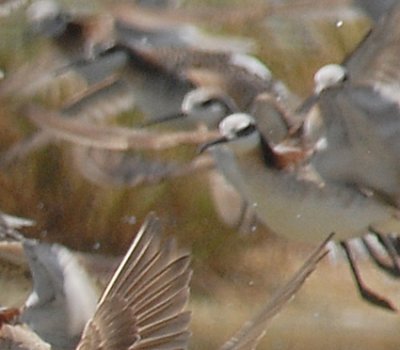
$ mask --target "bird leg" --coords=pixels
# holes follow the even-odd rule
[[[389,310],[393,311],[397,311],[396,307],[388,300],[373,291],[366,286],[364,282],[357,266],[355,260],[350,243],[351,242],[345,241],[339,242],[343,248],[345,252],[354,278],[359,292],[362,298],[368,302],[379,307]]]
[[[369,229],[377,238],[387,253],[391,260],[391,264],[389,264],[382,259],[382,256],[369,242],[365,245],[376,264],[391,275],[396,277],[400,277],[400,254],[398,244],[397,236],[395,237],[388,234],[383,234],[373,229]],[[363,238],[364,245],[367,240]]]
[[[363,236],[362,241],[369,254],[369,255],[372,259],[372,260],[378,267],[386,272],[392,276],[398,276],[398,272],[396,268],[388,261],[388,257],[387,254],[382,254],[382,253],[379,248],[377,248],[376,244],[378,243],[374,242],[371,242],[369,238],[370,237]]]
[[[396,246],[395,237],[393,237],[389,234],[385,234],[377,233],[378,237],[386,249],[393,263],[394,267],[397,272],[397,276],[400,276],[400,261],[399,252]]]

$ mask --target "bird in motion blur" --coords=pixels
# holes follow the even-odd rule
[[[189,266],[190,254],[178,252],[174,239],[162,242],[159,222],[153,215],[149,215],[148,219],[135,237],[124,258],[114,274],[99,300],[96,308],[96,296],[88,292],[87,281],[66,249],[56,245],[50,246],[34,241],[24,239],[23,244],[32,273],[34,289],[21,312],[20,321],[26,324],[54,349],[100,349],[120,349],[161,348],[168,345],[177,348],[185,348],[190,334],[187,329],[191,314],[184,310],[189,294],[188,284],[192,273]],[[1,338],[0,342],[15,342],[18,346],[18,339]],[[88,304],[94,304],[93,310]],[[11,336],[15,333],[10,329]],[[75,334],[70,333],[74,328]]]
[[[197,45],[198,40],[183,40],[183,30],[179,24],[160,30],[159,26],[147,31],[136,28],[135,24],[124,19],[114,18],[108,13],[101,15],[76,14],[63,9],[56,3],[49,1],[36,1],[27,9],[27,17],[33,31],[51,39],[63,63],[58,69],[52,70],[46,64],[42,76],[27,78],[29,72],[39,72],[38,64],[14,79],[7,79],[0,89],[5,94],[17,94],[29,88],[26,80],[33,82],[44,80],[52,82],[72,72],[89,85],[86,89],[73,88],[74,96],[60,107],[60,116],[71,116],[98,121],[136,106],[149,118],[156,117],[163,113],[171,113],[180,111],[183,96],[198,84],[198,80],[205,81],[204,77],[210,77],[213,82],[220,80],[223,85],[235,86],[234,81],[244,80],[249,81],[251,75],[252,84],[246,83],[246,88],[238,96],[243,96],[244,103],[248,103],[251,85],[258,90],[271,86],[269,79],[270,72],[254,58],[236,51],[235,41],[230,45],[221,45],[221,38],[213,45],[201,45],[201,50]],[[156,160],[153,164],[149,158],[145,160],[137,155],[120,157],[114,153],[114,159],[124,158],[117,164],[131,162],[132,166],[115,166],[115,171],[101,168],[102,162],[91,161],[93,152],[83,152],[81,147],[80,155],[87,161],[76,161],[86,175],[92,168],[100,177],[112,180],[111,174],[124,172],[128,175],[115,176],[117,182],[127,178],[126,183],[136,184],[144,178],[152,182],[158,178],[164,178],[171,168],[176,169],[178,165]],[[17,144],[5,153],[0,162],[4,166],[53,140],[49,133],[40,132]],[[225,79],[222,71],[226,71],[225,66],[237,68]],[[247,69],[249,64],[242,62],[250,59],[255,69]],[[228,36],[223,40],[225,44],[231,42]],[[208,38],[207,43],[212,44],[212,38]],[[97,134],[95,129],[91,135]],[[54,87],[52,93],[58,90]],[[85,169],[83,164],[89,164]]]
[[[191,255],[179,251],[173,238],[163,242],[160,234],[161,228],[159,220],[151,213],[134,239],[125,256],[101,296],[93,315],[86,324],[76,349],[187,349],[190,335],[188,328],[190,320],[190,313],[184,310],[189,296],[189,284],[192,272],[189,266]],[[289,281],[277,291],[255,316],[245,323],[243,327],[220,348],[222,349],[254,349],[264,334],[268,323],[299,289],[318,263],[327,253],[325,246],[331,237],[329,236],[312,252],[310,256]],[[63,348],[39,338],[28,326],[10,323],[6,316],[10,314],[2,310],[0,314],[0,344],[3,349],[52,349]],[[38,276],[34,273],[37,268],[36,262],[28,258],[34,281]],[[65,288],[64,293],[68,292],[65,281],[56,287],[57,282],[53,279],[53,286],[47,286],[51,291],[54,287]],[[36,322],[43,322],[44,313],[36,313]],[[43,311],[48,312],[48,301],[41,305]],[[57,325],[47,324],[49,331]],[[35,287],[36,292],[46,286]],[[75,347],[70,344],[65,349]],[[57,312],[54,308],[53,313]]]
[[[317,236],[330,231],[325,223],[331,223],[340,238],[354,237],[373,225],[382,232],[397,228],[396,196],[398,177],[395,130],[398,113],[396,102],[396,60],[398,49],[398,7],[394,6],[387,14],[379,19],[370,33],[359,46],[341,66],[335,66],[334,75],[325,76],[326,68],[316,75],[316,93],[290,118],[280,118],[284,113],[274,110],[275,106],[270,99],[254,94],[245,102],[232,103],[234,92],[208,89],[195,82],[209,79],[215,88],[218,74],[204,74],[205,69],[190,69],[190,62],[195,62],[199,56],[166,54],[167,50],[159,50],[164,53],[166,65],[157,62],[156,50],[141,51],[121,45],[110,48],[99,55],[99,62],[118,56],[124,61],[122,78],[112,88],[102,89],[86,95],[77,104],[68,106],[62,113],[83,110],[90,101],[103,94],[119,93],[127,87],[138,90],[137,96],[150,116],[156,115],[167,106],[174,113],[205,124],[215,124],[228,113],[243,110],[252,114],[258,110],[267,119],[266,128],[257,116],[257,128],[267,135],[266,139],[271,143],[276,164],[285,185],[287,169],[295,180],[288,180],[293,188],[312,194],[311,203],[292,213],[295,220],[283,220],[277,223],[265,219],[267,226],[275,226],[287,236],[293,237],[290,233],[297,224],[307,226],[313,216],[321,215],[307,237]],[[248,177],[236,175],[230,179],[248,203],[256,203],[255,210],[261,213],[262,201],[247,198],[243,190]],[[361,221],[356,223],[341,206],[352,200],[354,211]],[[326,222],[321,218],[327,218],[333,208],[347,220],[336,220],[331,217]],[[78,137],[91,141],[102,138],[96,131],[90,135],[74,134]],[[234,168],[225,153],[217,162]],[[172,74],[176,65],[183,67],[184,76]],[[388,245],[389,253],[396,253],[391,242],[380,236]],[[232,56],[224,53],[222,61],[235,61]],[[171,114],[168,110],[160,119],[170,119]],[[253,100],[268,101],[264,105],[253,104]],[[201,61],[214,60],[206,55]],[[297,181],[296,176],[309,182]],[[271,130],[270,120],[276,122]],[[319,200],[326,204],[318,207]],[[264,217],[273,216],[274,210]],[[327,195],[323,198],[319,197],[321,192]],[[239,84],[231,84],[233,90]],[[345,241],[346,252],[349,246]],[[282,142],[286,135],[289,139]],[[148,86],[150,94],[145,92]],[[372,118],[378,115],[382,118]],[[388,307],[393,307],[383,302]]]
[[[319,239],[325,232],[335,232],[349,257],[354,272],[355,266],[348,239],[369,232],[376,233],[392,259],[393,269],[399,274],[397,259],[399,253],[395,245],[396,239],[384,234],[400,232],[399,207],[400,170],[398,152],[398,134],[400,110],[398,104],[400,82],[397,58],[400,51],[399,41],[400,35],[400,6],[396,4],[378,20],[375,26],[356,49],[341,65],[327,65],[315,74],[315,94],[305,101],[296,113],[303,121],[300,126],[288,131],[285,138],[277,142],[259,128],[257,120],[249,114],[238,113],[228,116],[219,125],[221,137],[204,147],[212,149],[220,169],[248,202],[252,204],[259,218],[274,232],[287,238],[309,241]],[[355,276],[361,293],[366,299],[386,308],[395,309],[391,303],[365,287],[355,271]]]
[[[149,43],[145,48],[131,43],[125,36],[119,35],[120,24],[115,28],[116,38],[112,40],[88,40],[92,37],[87,34],[86,46],[79,45],[80,41],[72,46],[79,48],[81,60],[76,60],[76,51],[73,56],[62,37],[68,34],[68,28],[74,28],[79,18],[74,22],[73,17],[59,12],[59,8],[42,11],[43,3],[30,8],[30,17],[37,31],[52,34],[53,40],[71,63],[67,67],[79,71],[84,76],[90,75],[89,80],[103,74],[112,66],[112,78],[105,84],[96,84],[74,98],[60,109],[59,115],[79,117],[79,119],[101,120],[103,115],[116,114],[134,105],[144,113],[147,123],[170,120],[179,115],[187,117],[177,123],[180,129],[185,122],[189,127],[198,124],[196,114],[206,117],[211,115],[207,124],[215,128],[222,117],[239,109],[251,109],[256,95],[267,92],[285,101],[295,99],[282,83],[273,78],[268,68],[254,57],[238,52],[233,52],[216,49],[207,50],[189,46],[167,47]],[[144,180],[152,182],[177,174],[184,174],[200,167],[183,164],[183,171],[179,171],[179,163],[146,159],[135,155],[121,155],[116,152],[103,153],[103,162],[100,153],[83,147],[74,152],[75,163],[87,179],[103,183],[134,185]],[[74,132],[74,139],[86,140],[86,144],[96,146],[103,142],[103,149],[112,144],[111,138],[102,136],[94,123],[86,123],[93,128],[81,128],[80,135]],[[14,147],[3,155],[3,164],[6,165],[20,155],[24,155],[31,145],[47,143],[51,138],[48,133],[42,140],[36,136]],[[240,225],[241,219],[248,207],[238,197],[238,218],[231,221]],[[218,177],[219,186],[212,186],[212,192],[217,198],[223,188],[222,179]],[[54,27],[63,29],[61,37],[49,30]],[[223,204],[216,204],[217,208],[224,212]],[[205,164],[208,169],[210,162],[196,162],[195,164]],[[223,96],[231,96],[225,99],[221,105]],[[216,173],[210,181],[215,181]],[[64,137],[69,137],[65,131]],[[232,214],[232,209],[227,211]],[[91,54],[85,54],[89,50]]]

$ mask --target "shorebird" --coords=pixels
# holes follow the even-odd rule
[[[183,53],[172,60],[169,56],[165,56],[166,67],[179,68],[179,76],[189,77],[189,84],[179,92],[176,87],[174,97],[179,97],[176,102],[157,114],[154,103],[150,112],[155,117],[144,123],[147,127],[158,124],[166,125],[173,129],[185,127],[197,127],[209,129],[216,129],[220,121],[229,114],[242,110],[247,110],[261,116],[260,124],[271,133],[271,137],[281,138],[296,121],[287,119],[284,110],[295,106],[298,100],[284,85],[281,81],[275,80],[267,68],[251,56],[239,54],[219,55],[202,54],[198,56],[195,52],[188,55]],[[218,173],[213,172],[209,175],[211,192],[218,212],[225,223],[238,227],[247,232],[254,222],[252,211],[231,186]],[[159,75],[158,79],[172,80],[164,73]],[[266,109],[271,111],[268,118],[264,118]],[[281,107],[270,108],[271,104]],[[229,197],[229,203],[224,200]],[[156,99],[161,102],[161,97]],[[174,92],[174,88],[168,89]]]
[[[146,41],[145,49],[158,48],[168,45],[181,47],[180,52],[187,50],[189,58],[184,58],[188,63],[192,62],[191,56],[196,57],[196,50],[187,47],[196,47],[199,39],[187,39],[186,30],[179,25],[169,25],[170,31],[166,30],[168,24],[155,26],[154,14],[150,22],[148,15],[140,17],[140,11],[135,18],[139,22],[137,26],[125,16],[120,19],[116,18],[103,20],[100,15],[98,21],[95,16],[77,16],[62,10],[59,6],[47,1],[42,1],[32,4],[28,11],[28,15],[33,27],[44,34],[52,37],[57,47],[67,52],[64,56],[72,63],[66,65],[66,72],[70,69],[85,77],[91,87],[80,94],[75,94],[73,98],[61,107],[62,115],[100,120],[106,116],[114,115],[133,107],[136,103],[136,92],[131,90],[132,86],[125,79],[126,71],[123,67],[129,66],[126,52],[116,50],[111,54],[98,55],[98,52],[116,43],[126,43],[126,46],[141,46],[139,42]],[[13,160],[24,156],[32,149],[36,149],[48,143],[51,138],[42,133],[18,144],[5,153],[1,162],[4,167],[10,164]],[[212,38],[208,38],[207,53],[196,59],[196,64],[202,61],[204,57],[213,56],[213,52],[222,60],[226,57],[235,57],[240,60],[244,55],[234,54],[235,49],[241,46],[236,39],[229,47],[220,44],[220,39],[213,44]],[[178,78],[168,85],[168,91],[178,80],[180,85],[172,93],[166,92],[163,108],[173,104],[172,96],[179,92],[183,84],[185,87],[192,84]],[[154,66],[150,53],[144,70],[151,81],[159,70],[152,74],[148,74]],[[9,81],[2,86],[2,91],[15,90],[12,85],[20,86]],[[27,71],[16,81],[23,82],[24,87],[16,90],[22,91],[26,89]],[[170,50],[169,54],[161,54],[160,61],[163,65],[166,57],[172,54],[172,61],[174,50]],[[80,59],[69,53],[68,41],[72,46]],[[154,100],[144,105],[149,106],[158,105],[159,100],[156,95]],[[78,36],[75,42],[73,28],[79,28],[78,32],[82,37],[81,41]],[[54,81],[57,77],[57,72],[51,72],[49,80]],[[152,91],[151,87],[146,90],[150,97],[154,92],[159,90]],[[105,29],[93,30],[98,26],[102,26],[105,21]],[[88,64],[78,64],[84,59],[89,60]],[[60,33],[51,29],[55,27],[60,28]],[[181,37],[186,37],[185,42],[179,42]],[[147,174],[141,173],[139,177],[146,178]],[[135,70],[134,62],[131,67],[128,71]],[[176,111],[180,108],[180,99],[177,104]],[[60,77],[64,74],[64,70],[59,70]],[[69,38],[65,46],[64,36]],[[119,75],[118,69],[122,70],[122,78]],[[141,62],[145,54],[137,59]],[[179,59],[181,67],[183,53]],[[36,82],[43,78],[31,79]],[[161,109],[157,109],[156,114],[161,113]],[[146,29],[140,30],[142,24]],[[140,64],[135,69],[141,69]],[[135,78],[137,71],[132,74]],[[102,32],[108,35],[101,36]],[[142,78],[142,73],[137,75]],[[230,42],[229,38],[224,42]],[[171,77],[167,74],[167,80]],[[104,80],[108,75],[112,76]],[[131,182],[137,182],[134,178]],[[147,84],[142,87],[146,88]]]
[[[224,52],[246,52],[250,46],[249,39],[211,36],[201,33],[197,27],[176,18],[168,20],[168,15],[163,12],[153,11],[136,6],[120,5],[107,8],[100,11],[82,11],[64,8],[57,2],[50,0],[41,0],[32,2],[25,12],[29,28],[27,36],[31,41],[35,37],[47,38],[50,43],[50,54],[42,55],[35,61],[22,67],[8,76],[7,83],[1,84],[0,95],[30,96],[44,91],[49,96],[53,96],[57,92],[62,95],[69,83],[78,91],[79,83],[91,86],[99,84],[103,86],[112,82],[111,76],[124,65],[124,61],[114,55],[113,59],[101,60],[96,59],[100,53],[112,47],[117,43],[137,48],[159,48],[164,47],[195,48],[206,50]],[[80,65],[76,63],[88,60],[92,61],[90,65]]]
[[[222,92],[231,98],[225,107],[232,109],[236,105],[240,110],[250,108],[255,97],[261,93],[268,92],[276,95],[283,100],[293,98],[281,82],[273,80],[270,70],[254,57],[246,54],[185,48],[156,48],[140,49],[121,44],[117,44],[100,55],[96,61],[104,61],[113,60],[116,56],[125,58],[125,62],[118,74],[119,78],[114,85],[86,94],[74,104],[70,104],[61,111],[67,114],[77,114],[86,108],[89,113],[93,102],[98,100],[97,95],[112,97],[126,95],[133,95],[137,107],[144,113],[147,120],[161,120],[172,114],[185,114],[194,105],[203,101],[207,103],[200,107],[204,109],[212,107],[213,99],[220,98]],[[88,62],[79,66],[90,66],[92,62]],[[217,110],[219,118],[224,117]],[[195,93],[196,88],[201,91]],[[115,113],[120,112],[116,108]]]
[[[50,0],[40,0],[32,3],[26,11],[26,15],[32,32],[52,39],[62,53],[72,62],[81,59],[94,59],[98,53],[105,50],[113,45],[115,40],[114,25],[114,20],[109,14],[85,15],[81,16],[70,13],[62,9],[60,5],[54,1]]]
[[[102,115],[101,109],[107,114],[111,114],[114,105],[114,114],[120,111],[115,99],[120,100],[122,96],[131,95],[135,103],[144,113],[150,124],[168,120],[177,115],[189,117],[181,119],[187,121],[189,125],[206,124],[210,127],[216,127],[222,118],[238,109],[245,110],[252,108],[254,101],[263,93],[270,94],[283,101],[294,98],[282,83],[273,79],[267,67],[253,57],[237,53],[213,52],[188,49],[160,49],[140,50],[120,44],[99,55],[98,60],[113,60],[115,56],[122,57],[126,63],[118,74],[119,78],[110,85],[87,93],[63,107],[59,112],[63,115],[85,116],[91,119],[91,115]],[[206,123],[201,119],[210,116]],[[91,61],[86,63],[91,66]],[[184,123],[180,122],[179,127]]]
[[[400,109],[398,103],[400,95],[400,77],[397,57],[400,52],[399,38],[400,34],[400,6],[396,5],[392,10],[382,17],[356,50],[340,65],[330,65],[321,69],[316,75],[316,83],[317,97],[305,113],[304,138],[312,139],[311,144],[318,139],[320,144],[319,149],[311,162],[319,174],[326,180],[357,185],[385,198],[389,203],[399,206],[400,185],[399,128]]]
[[[172,16],[167,12],[158,10],[154,11],[139,6],[124,4],[113,5],[98,11],[82,11],[64,8],[57,2],[50,0],[39,0],[33,2],[26,11],[28,21],[32,32],[52,39],[53,43],[70,59],[93,59],[99,52],[111,47],[116,43],[122,43],[134,47],[185,47],[200,48],[209,50],[233,52],[249,50],[252,46],[249,39],[227,36],[221,37],[215,35],[211,36],[201,32],[199,28],[176,16]]]
[[[160,236],[161,225],[155,215],[149,215],[103,293],[93,316],[86,325],[76,350],[113,349],[151,349],[170,348],[187,349],[190,335],[188,328],[190,313],[184,310],[189,294],[188,285],[191,277],[190,258],[188,254],[178,251],[175,242],[171,239],[163,243]],[[220,349],[254,349],[265,333],[268,324],[271,320],[293,296],[300,288],[319,262],[327,253],[325,246],[331,237],[327,238],[317,246],[305,262],[286,284],[279,288],[263,307],[235,333]],[[13,349],[21,349],[40,350],[49,349],[50,345],[39,338],[30,329],[20,325],[12,325],[8,323],[13,317],[13,310],[6,311],[0,310],[0,345]]]
[[[398,132],[400,111],[398,105],[399,77],[397,59],[400,50],[399,41],[400,33],[399,28],[400,6],[395,5],[390,12],[382,16],[356,50],[340,65],[327,65],[315,74],[315,92],[297,111],[298,119],[303,120],[298,129],[289,131],[283,142],[271,139],[265,131],[258,132],[254,118],[246,114],[237,114],[224,120],[219,126],[224,137],[219,141],[226,142],[230,149],[223,148],[214,152],[218,165],[230,180],[254,208],[261,220],[274,231],[292,239],[297,237],[303,240],[313,239],[326,230],[336,232],[347,254],[361,293],[370,297],[370,292],[366,292],[356,270],[348,239],[371,230],[377,234],[393,260],[394,269],[400,270],[396,259],[398,252],[391,241],[383,233],[399,232],[399,179]],[[382,299],[372,295],[372,301],[382,305]]]
[[[211,149],[217,161],[217,166],[255,211],[259,219],[276,234],[292,240],[315,241],[328,232],[335,232],[337,239],[343,242],[351,238],[360,236],[371,230],[384,233],[400,232],[399,210],[377,196],[364,193],[357,185],[350,186],[349,184],[324,180],[311,166],[315,150],[304,149],[304,147],[290,144],[286,140],[274,146],[258,129],[254,118],[250,114],[236,113],[225,118],[220,125],[221,137],[203,147],[202,150]],[[387,308],[394,309],[392,305],[366,289],[358,275],[358,271],[354,272],[361,294],[368,300]],[[354,261],[348,244],[343,243],[353,269]]]
[[[86,323],[93,315],[96,309],[97,293],[93,283],[70,251],[66,248],[56,244],[51,245],[25,238],[12,228],[3,234],[17,239],[21,242],[32,275],[33,289],[20,313],[19,320],[24,323],[42,339],[54,348],[61,349],[70,349],[76,346]]]
[[[147,116],[145,126],[178,119],[173,128],[192,128],[201,124],[210,129],[216,128],[220,120],[227,115],[241,109],[254,109],[263,94],[268,94],[278,100],[293,104],[295,99],[281,82],[273,79],[267,67],[253,57],[244,54],[201,51],[197,50],[179,49],[136,50],[122,45],[117,45],[98,59],[106,59],[116,54],[124,53],[126,57],[126,66],[120,74],[121,78],[115,85],[86,96],[61,111],[68,114],[97,113],[96,101],[111,101],[103,96],[120,96],[126,94],[133,94],[135,103]],[[240,217],[244,210],[240,210]]]
[[[98,89],[90,89],[60,110],[61,115],[74,116],[90,119],[101,119],[103,114],[118,113],[121,107],[128,108],[130,101],[143,110],[151,124],[178,114],[185,116],[179,123],[179,129],[182,124],[192,125],[203,124],[197,121],[209,115],[208,127],[216,127],[222,118],[238,109],[253,109],[254,103],[263,93],[270,94],[283,101],[296,100],[282,83],[273,79],[268,68],[252,56],[239,53],[217,52],[188,49],[153,49],[141,50],[118,44],[107,51],[100,54],[94,62],[87,61],[86,67],[104,61],[124,60],[124,66],[118,74],[118,78],[110,84]],[[26,149],[24,145],[8,152],[4,157],[5,164]],[[130,172],[140,179],[147,178],[152,179],[160,176],[156,174]],[[126,179],[126,183],[137,183],[136,179],[131,176],[120,176]],[[105,172],[103,178],[110,178]],[[146,167],[149,169],[158,167]]]
[[[33,277],[34,291],[28,299],[19,320],[27,325],[54,349],[99,349],[100,347],[122,349],[146,347],[150,349],[165,346],[172,346],[185,349],[190,335],[188,328],[190,313],[184,310],[189,294],[188,284],[191,278],[190,255],[179,251],[173,239],[162,242],[160,222],[153,215],[149,215],[147,220],[135,237],[125,256],[108,284],[96,306],[97,298],[87,287],[87,279],[82,277],[82,271],[76,268],[72,255],[63,247],[55,245],[51,246],[26,239],[22,241]],[[19,329],[15,332],[1,329],[0,343],[8,341],[15,342],[20,333]]]
[[[303,177],[304,164],[315,169],[315,184],[323,186],[323,193],[328,193],[331,185],[338,186],[334,191],[335,205],[339,203],[336,198],[339,192],[344,193],[364,204],[364,209],[374,207],[374,215],[364,217],[372,224],[378,212],[393,222],[382,232],[398,231],[396,218],[400,185],[398,132],[400,111],[398,105],[399,77],[397,59],[400,48],[399,44],[400,30],[400,6],[394,6],[391,11],[381,18],[376,25],[359,46],[341,65],[330,65],[322,68],[316,75],[315,95],[308,99],[299,110],[300,119],[305,118],[301,128],[279,146],[296,146],[292,149],[276,148],[277,152],[281,151],[293,159],[284,159],[271,153],[272,162],[288,162],[288,164],[274,164],[275,167],[294,167],[293,174],[284,176],[289,184],[298,176]],[[337,233],[337,238],[346,238],[360,231],[352,229],[348,231],[340,229]],[[305,222],[312,217],[311,206],[308,219],[302,212],[307,209],[303,208],[299,213],[298,223]],[[282,222],[281,231],[293,232],[290,221]],[[252,181],[253,177],[240,179],[236,174],[237,187]],[[263,132],[271,147],[278,143]],[[296,181],[296,193],[301,193],[301,187],[308,186]],[[358,193],[353,196],[347,190],[341,191],[344,186]],[[245,159],[248,163],[247,171],[251,171],[251,160]],[[320,216],[323,205],[314,214]],[[279,229],[278,224],[269,223]],[[316,205],[315,199],[309,205]],[[309,238],[313,236],[311,228]],[[296,162],[303,162],[300,167]],[[283,195],[287,189],[282,189]],[[259,192],[258,196],[265,195]],[[226,125],[222,128],[232,127]]]
[[[125,63],[124,57],[117,55],[100,60],[97,55],[118,43],[138,48],[178,47],[207,49],[212,51],[241,52],[249,48],[248,39],[223,37],[223,38],[202,34],[198,28],[177,18],[171,19],[167,14],[142,8],[138,6],[119,5],[96,11],[82,11],[64,8],[57,2],[50,0],[33,1],[26,10],[28,29],[25,39],[31,41],[37,37],[45,38],[49,43],[46,52],[39,53],[39,57],[33,58],[14,71],[7,72],[7,77],[0,87],[0,96],[24,98],[40,95],[47,103],[58,106],[68,99],[78,99],[83,92],[91,93],[110,84],[109,91],[114,90],[115,74]],[[121,103],[117,104],[121,112],[135,105],[131,94],[127,98],[128,107],[121,107]],[[91,61],[89,66],[78,62]],[[108,101],[108,106],[113,105],[117,102]]]
[[[23,245],[33,278],[33,291],[27,300],[19,320],[27,325],[44,340],[56,348],[63,349],[71,348],[77,344],[86,323],[92,316],[96,308],[97,293],[89,278],[70,252],[66,248],[56,245],[49,245],[35,241],[25,240]]]
[[[221,152],[229,152],[230,157],[223,156],[218,158],[218,166],[230,181],[235,184],[244,197],[254,204],[254,209],[259,213],[259,217],[275,232],[288,238],[312,241],[319,238],[327,232],[335,232],[337,239],[342,240],[360,235],[372,226],[390,232],[400,229],[400,222],[397,217],[397,210],[374,196],[367,196],[357,189],[357,185],[352,188],[344,184],[324,181],[308,167],[312,153],[307,153],[303,149],[289,146],[283,143],[273,146],[259,131],[253,117],[243,113],[237,113],[229,116],[222,121],[220,125],[221,138],[204,146],[207,148],[212,146],[223,145]]]
[[[22,41],[31,42],[38,38],[47,38],[51,43],[45,53],[39,50],[39,54],[13,71],[7,71],[7,77],[0,87],[0,96],[5,97],[30,98],[43,94],[47,102],[58,104],[60,99],[102,82],[111,75],[114,69],[118,68],[121,63],[118,59],[101,65],[94,64],[89,67],[72,67],[73,63],[82,60],[93,60],[98,53],[111,47],[116,39],[114,19],[111,15],[106,13],[88,14],[79,14],[66,11],[57,2],[49,0],[33,1],[25,11],[28,24],[28,28]]]

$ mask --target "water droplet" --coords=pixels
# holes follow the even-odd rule
[[[133,225],[137,223],[137,218],[134,216],[124,216],[122,220],[123,222],[128,224]]]
[[[342,27],[344,23],[343,20],[338,20],[335,24],[337,28],[338,28]]]
[[[93,250],[98,250],[101,246],[100,241],[99,243],[98,241],[94,243],[92,247]]]

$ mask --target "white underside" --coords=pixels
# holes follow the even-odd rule
[[[249,203],[252,203],[259,218],[275,233],[290,239],[298,239],[304,241],[319,241],[327,236],[330,232],[335,232],[335,239],[340,240],[358,236],[367,232],[370,226],[387,231],[400,231],[400,223],[394,216],[394,209],[380,202],[373,197],[366,197],[354,189],[337,185],[327,185],[321,188],[314,184],[297,178],[295,174],[281,171],[268,169],[245,159],[241,159],[235,166],[219,163],[225,175],[242,193]]]

